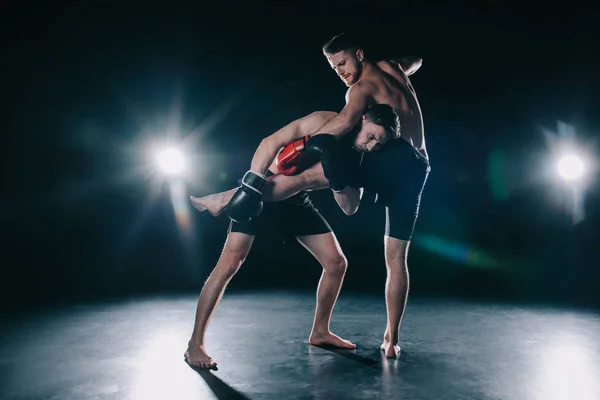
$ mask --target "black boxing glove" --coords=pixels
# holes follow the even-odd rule
[[[321,161],[325,176],[328,180],[330,184],[330,188],[335,192],[339,192],[348,186],[349,179],[345,171],[345,167],[342,158],[337,140],[332,134],[321,133],[310,137],[305,146],[307,151],[318,156]]]
[[[224,209],[226,215],[235,222],[242,223],[246,223],[261,213],[263,208],[262,191],[266,182],[266,177],[253,171],[247,171],[242,178],[242,185],[236,191],[232,198]]]

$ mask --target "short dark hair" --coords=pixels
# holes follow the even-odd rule
[[[341,51],[355,51],[362,48],[362,44],[358,40],[353,34],[345,33],[341,33],[335,36],[322,46],[323,51],[328,54],[333,54],[337,53]]]
[[[386,134],[390,136],[391,139],[398,139],[401,135],[401,127],[399,115],[394,110],[392,107],[386,104],[376,104],[369,107],[365,113],[366,119],[371,122],[384,127]]]

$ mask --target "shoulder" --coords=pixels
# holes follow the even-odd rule
[[[362,79],[353,85],[348,89],[348,93],[359,93],[368,92],[372,90],[372,89],[376,87],[376,83],[372,77]]]
[[[384,70],[391,69],[399,69],[399,63],[391,60],[381,60],[375,63],[380,68]]]
[[[346,93],[346,99],[347,101],[352,98],[357,99],[355,98],[368,97],[374,95],[375,91],[376,91],[377,87],[376,83],[371,79],[362,79],[356,83],[349,88]]]
[[[384,60],[377,62],[376,66],[378,66],[380,70],[390,75],[401,82],[405,82],[408,78],[400,63],[395,60]]]

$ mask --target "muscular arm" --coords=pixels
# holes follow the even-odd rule
[[[294,121],[262,140],[254,154],[250,170],[264,175],[282,147],[295,140],[311,134],[320,126],[328,120],[335,116],[336,112],[321,111],[317,111]]]
[[[405,57],[395,58],[388,60],[398,65],[401,70],[408,76],[414,74],[422,65],[423,58],[414,56],[407,56]]]
[[[334,192],[334,197],[339,206],[343,210],[346,215],[353,215],[358,210],[363,193],[363,189],[356,189],[349,186],[342,190],[338,192]]]
[[[370,94],[370,88],[369,84],[363,84],[359,82],[350,88],[346,97],[346,105],[339,114],[331,119],[314,132],[315,134],[322,133],[331,134],[338,137],[341,137],[350,132],[355,125],[359,122],[366,109],[375,102]]]

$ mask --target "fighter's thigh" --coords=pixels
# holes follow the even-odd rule
[[[311,235],[297,236],[298,242],[304,247],[325,267],[330,266],[341,269],[345,269],[347,264],[347,260],[335,235],[332,231],[327,233]]]

